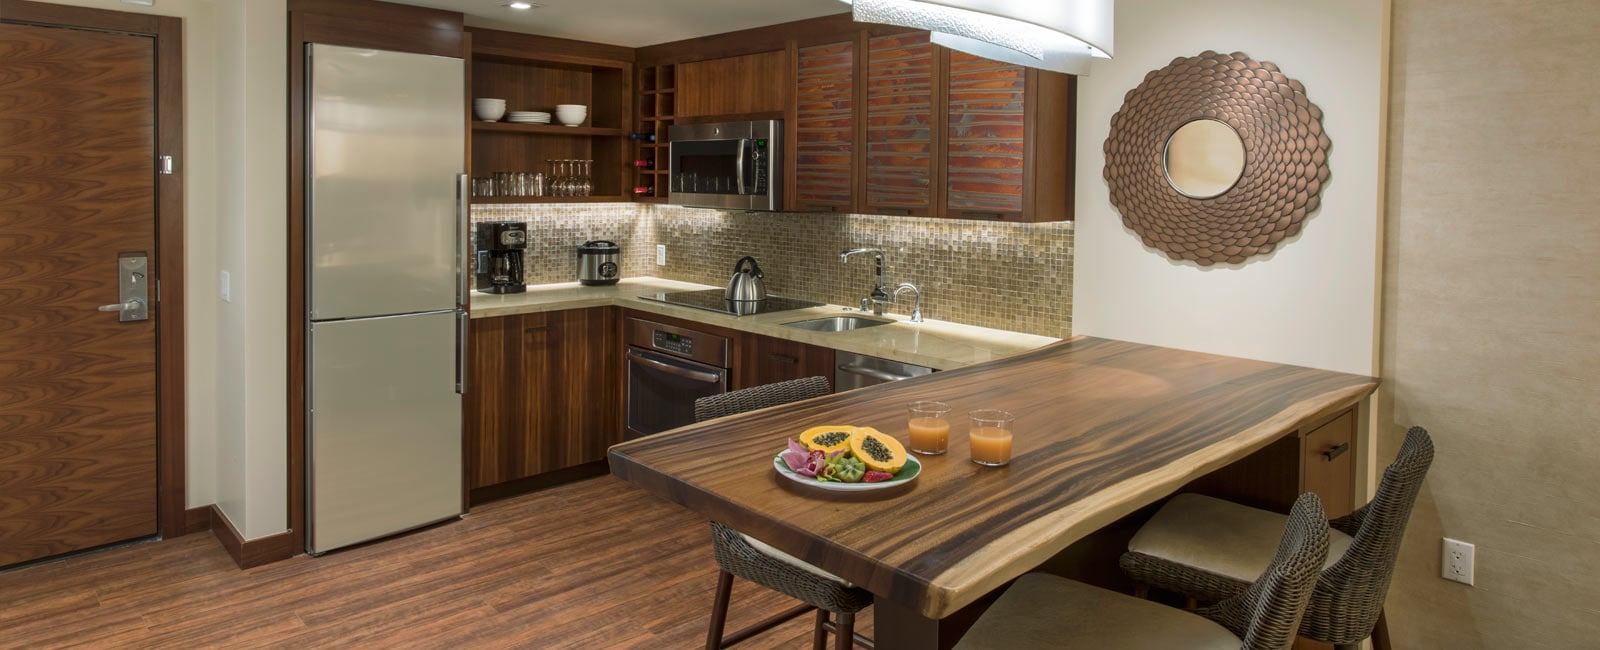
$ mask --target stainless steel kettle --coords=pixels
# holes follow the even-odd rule
[[[725,293],[725,298],[730,301],[751,302],[764,300],[767,296],[763,281],[763,274],[759,267],[755,258],[750,256],[744,256],[736,264]]]

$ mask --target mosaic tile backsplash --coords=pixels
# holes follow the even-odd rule
[[[867,247],[885,250],[885,280],[890,286],[909,281],[921,289],[923,314],[928,318],[1057,337],[1070,336],[1073,238],[1072,223],[1023,224],[865,215],[733,212],[641,204],[489,205],[473,207],[473,222],[512,220],[528,221],[531,242],[526,274],[529,284],[572,281],[576,278],[576,245],[592,239],[608,239],[622,246],[624,277],[651,276],[722,286],[739,258],[748,254],[759,259],[769,293],[854,307],[872,289],[873,267],[870,256],[855,256],[843,263],[838,256],[845,249]],[[913,298],[906,291],[888,311],[909,315]],[[667,245],[667,265],[654,265],[656,243]]]

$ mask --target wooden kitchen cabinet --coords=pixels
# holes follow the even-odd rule
[[[472,320],[470,330],[471,346],[465,416],[470,488],[481,488],[605,459],[607,447],[622,440],[619,311],[612,306],[507,316]]]
[[[943,217],[1019,221],[1059,221],[1070,216],[1074,173],[1072,131],[1073,79],[1066,75],[1028,69],[956,51],[948,51]]]
[[[745,333],[738,338],[738,352],[734,368],[733,389],[739,389],[812,376],[826,376],[832,383],[834,353],[832,349],[761,335]]]
[[[796,48],[796,80],[794,113],[789,134],[795,153],[793,168],[794,183],[789,202],[790,209],[818,212],[854,212],[857,206],[857,165],[858,89],[857,42],[852,40]]]
[[[738,56],[683,63],[676,66],[677,96],[675,111],[678,118],[711,117],[728,117],[732,119],[754,119],[757,114],[770,114],[774,117],[783,112],[789,100],[787,81],[788,53],[779,50]]]
[[[863,93],[865,108],[865,185],[863,211],[870,214],[937,216],[940,212],[934,189],[939,186],[943,166],[937,153],[944,139],[940,135],[945,111],[937,109],[943,104],[942,66],[943,58],[926,31],[868,38],[866,69]]]

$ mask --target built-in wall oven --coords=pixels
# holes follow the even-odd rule
[[[759,121],[674,125],[669,128],[669,184],[668,203],[683,206],[745,210],[774,211],[782,209],[783,149],[782,121]]]
[[[730,340],[724,337],[637,318],[628,318],[626,325],[626,440],[662,432],[694,422],[694,402],[699,398],[726,392],[728,388],[730,357]]]

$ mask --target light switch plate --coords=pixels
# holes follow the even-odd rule
[[[225,270],[221,270],[219,280],[219,294],[222,301],[227,302],[231,302],[230,272]]]
[[[656,265],[661,266],[666,266],[666,248],[665,244],[656,244]]]

